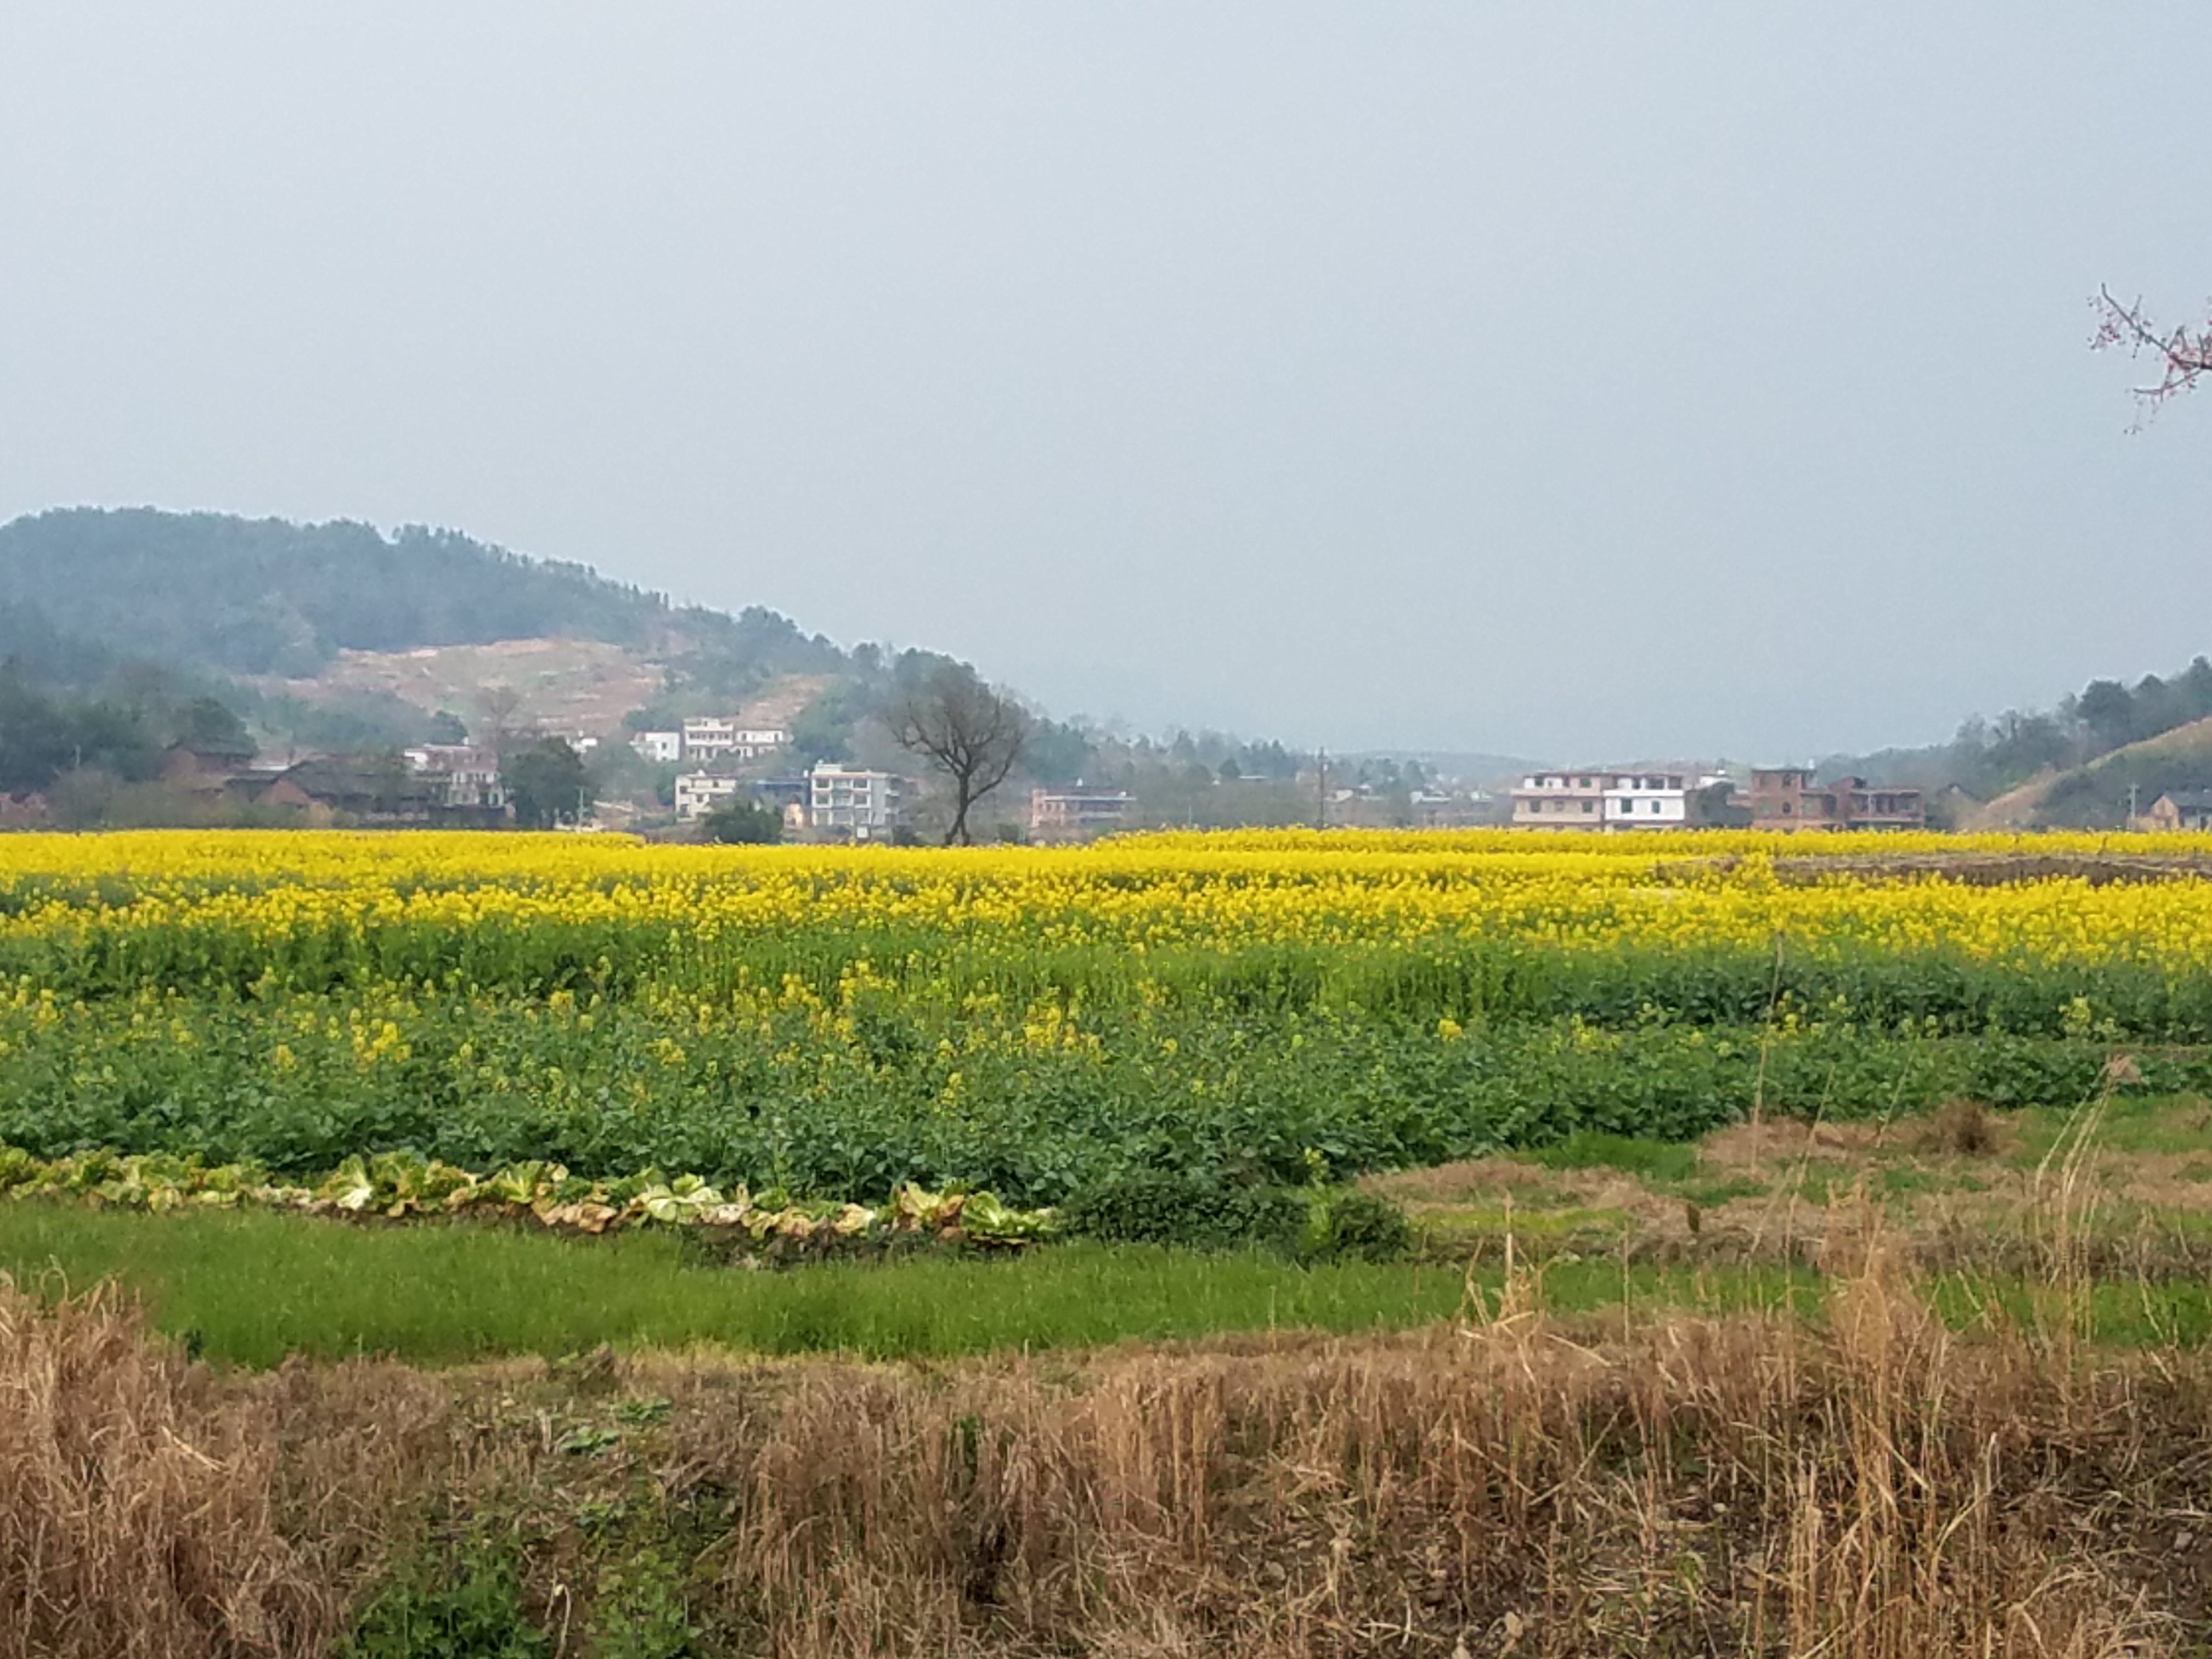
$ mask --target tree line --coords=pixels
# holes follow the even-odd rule
[[[149,781],[160,773],[164,750],[178,743],[204,752],[235,757],[242,763],[255,754],[255,745],[237,713],[208,696],[169,696],[150,685],[88,695],[42,688],[18,660],[0,661],[0,793],[45,793],[67,773],[93,771],[127,782]]]

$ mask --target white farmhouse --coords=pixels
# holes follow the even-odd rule
[[[1609,775],[1601,794],[1601,822],[1607,831],[1685,828],[1692,820],[1687,776],[1680,773],[1636,773]]]
[[[435,787],[442,805],[453,807],[501,808],[506,803],[498,755],[489,747],[468,744],[426,744],[408,748],[401,752],[409,772]]]
[[[685,719],[681,734],[682,754],[687,758],[708,759],[725,757],[743,760],[753,760],[790,744],[790,732],[784,728],[754,728],[739,726],[734,718],[701,717]]]
[[[809,823],[816,830],[848,831],[856,839],[873,839],[886,836],[903,819],[906,787],[902,780],[888,773],[855,769],[826,762],[817,764],[810,773]]]
[[[1513,793],[1513,823],[1517,827],[1596,832],[1617,832],[1700,827],[1705,822],[1698,797],[1702,787],[1727,780],[1710,772],[1692,770],[1639,770],[1605,768],[1577,768],[1565,771],[1529,775]]]
[[[736,795],[744,785],[737,778],[698,772],[679,775],[675,781],[675,803],[678,820],[690,821],[703,816],[719,804]]]

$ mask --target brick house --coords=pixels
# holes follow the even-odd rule
[[[2212,789],[2188,788],[2168,791],[2161,794],[2142,817],[2138,827],[2152,831],[2170,832],[2212,830]]]
[[[1749,800],[1754,829],[1783,831],[1802,830],[1916,830],[1926,827],[1923,793],[1917,788],[1875,787],[1857,777],[1844,777],[1826,784],[1816,783],[1812,768],[1762,768],[1753,769]]]
[[[1040,842],[1063,842],[1084,841],[1127,828],[1134,822],[1137,803],[1128,791],[1086,788],[1079,785],[1073,788],[1034,788],[1030,799],[1029,828],[1031,839]]]

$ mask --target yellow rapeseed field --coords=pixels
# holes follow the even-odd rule
[[[257,1162],[291,1180],[320,1179],[353,1157],[406,1152],[478,1170],[545,1159],[595,1180],[685,1170],[713,1183],[874,1204],[902,1182],[983,1187],[1017,1204],[1050,1203],[1134,1172],[1237,1182],[1438,1161],[1590,1130],[1681,1139],[1758,1109],[1867,1117],[1963,1094],[1998,1104],[2073,1105],[2118,1075],[2168,1092],[2212,1088],[2212,838],[2007,838],[1273,832],[1127,837],[1080,848],[677,848],[605,836],[249,832],[0,837],[0,1143],[44,1160],[112,1153]]]
[[[2194,969],[2212,961],[2212,884],[2195,880],[2094,884],[2075,876],[1989,884],[1853,872],[1849,860],[1919,854],[2152,855],[2212,858],[2212,837],[1845,836],[1781,837],[1728,832],[1570,838],[1513,833],[1279,832],[1137,836],[1072,849],[702,848],[647,846],[622,836],[313,832],[149,833],[0,837],[0,946],[160,934],[275,944],[311,936],[336,949],[370,939],[560,928],[728,941],[809,931],[969,941],[1012,951],[1094,947],[1239,949],[1273,945],[1397,946],[1504,938],[1563,947],[1755,945],[1780,934],[1815,952],[1843,943],[1907,952],[1940,947],[1984,960],[2094,963],[2124,959]],[[1778,866],[1805,860],[1842,860],[1816,879],[1778,879]]]

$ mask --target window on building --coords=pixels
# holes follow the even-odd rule
[[[1589,800],[1585,800],[1581,803],[1582,811],[1585,814],[1592,813],[1595,810],[1595,803]]]

